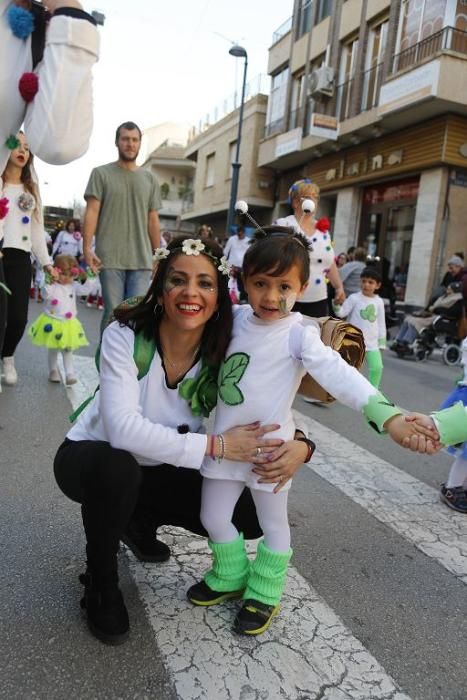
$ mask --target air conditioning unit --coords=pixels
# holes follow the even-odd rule
[[[321,66],[321,67],[313,71],[309,77],[308,86],[308,91],[310,96],[315,98],[321,95],[331,97],[334,93],[335,82],[334,69],[328,66]]]

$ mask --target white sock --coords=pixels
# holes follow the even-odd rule
[[[467,460],[460,456],[455,459],[450,471],[446,484],[446,488],[454,488],[460,486],[467,485]]]
[[[74,373],[73,355],[72,351],[68,350],[62,352],[63,360],[65,371],[65,376],[74,376],[75,372]]]
[[[48,352],[48,360],[49,372],[53,371],[54,370],[58,370],[58,350],[49,349]]]

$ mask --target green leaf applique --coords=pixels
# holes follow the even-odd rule
[[[239,388],[238,384],[242,378],[250,361],[250,357],[245,353],[235,353],[230,356],[223,362],[219,373],[218,386],[219,395],[223,402],[227,405],[233,406],[238,405],[244,402],[244,398],[243,394]]]
[[[376,309],[374,305],[375,304],[369,304],[365,309],[361,309],[360,311],[360,315],[363,320],[367,320],[372,323],[373,322],[375,322],[377,317],[376,313]]]

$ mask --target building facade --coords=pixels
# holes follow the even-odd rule
[[[294,0],[292,18],[279,29],[269,52],[269,72],[272,82],[264,135],[259,147],[258,165],[274,169],[277,181],[276,217],[287,211],[287,191],[293,180],[308,176],[321,187],[320,213],[332,219],[336,253],[358,244],[366,246],[368,252],[388,259],[391,273],[401,278],[400,298],[410,305],[423,305],[445,270],[445,263],[452,254],[467,249],[467,0]]]
[[[239,109],[235,109],[226,116],[207,128],[190,141],[185,152],[186,157],[196,163],[193,202],[190,209],[182,215],[182,220],[209,224],[218,238],[222,239],[226,237],[226,224],[229,205],[232,179],[232,163],[235,159],[239,119]],[[256,94],[245,102],[239,160],[241,164],[239,175],[238,198],[248,201],[250,212],[259,223],[269,223],[274,202],[275,190],[274,172],[268,167],[258,166],[258,153],[259,143],[264,133],[267,109],[267,96],[263,94]]]

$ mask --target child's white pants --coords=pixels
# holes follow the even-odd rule
[[[217,543],[227,543],[237,538],[239,533],[233,524],[232,519],[235,506],[245,486],[242,481],[220,480],[204,478],[202,488],[201,511],[201,521],[208,533],[211,540]],[[287,511],[288,491],[275,493],[251,489],[252,496],[254,501],[259,522],[264,534],[264,544],[271,550],[275,552],[288,552],[290,548],[290,530]]]
[[[59,352],[62,352],[64,367],[66,376],[72,376],[74,373],[73,354],[71,350],[66,350],[62,351],[50,349],[48,351],[48,358],[49,372],[55,369],[58,369],[58,358]]]

